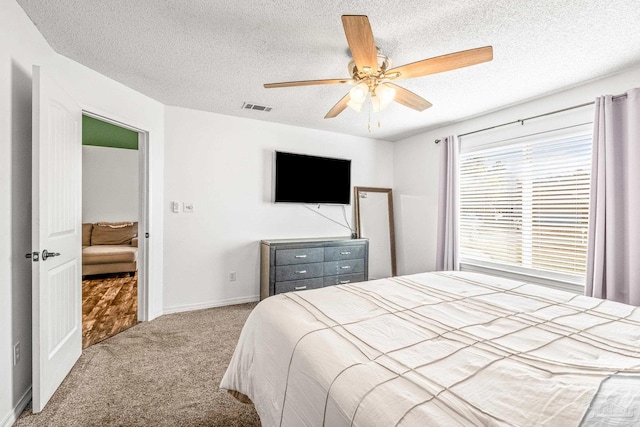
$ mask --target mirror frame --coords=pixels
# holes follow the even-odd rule
[[[354,195],[355,203],[356,233],[358,238],[361,238],[360,203],[360,192],[365,192],[386,193],[388,202],[389,231],[391,266],[392,276],[397,276],[396,267],[395,234],[394,229],[393,200],[392,193],[392,189],[388,188],[366,187],[354,187]]]

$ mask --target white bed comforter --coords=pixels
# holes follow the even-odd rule
[[[474,273],[450,272],[420,274],[278,295],[265,299],[250,314],[220,388],[245,394],[253,401],[264,426],[456,426],[460,425],[515,426],[639,425],[640,421],[640,308]]]

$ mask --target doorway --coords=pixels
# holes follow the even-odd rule
[[[85,348],[119,333],[129,328],[145,318],[146,300],[146,258],[145,244],[147,216],[147,165],[146,132],[142,131],[85,111],[82,118],[82,319],[82,347]]]

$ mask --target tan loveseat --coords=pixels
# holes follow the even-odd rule
[[[137,230],[138,222],[99,222],[97,223],[84,223],[82,231],[82,276],[90,275],[127,272],[133,275],[137,270],[138,245]]]

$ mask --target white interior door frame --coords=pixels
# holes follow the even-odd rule
[[[138,227],[138,236],[139,234],[138,246],[138,321],[149,321],[149,283],[148,283],[150,259],[148,239],[149,235],[149,132],[114,119],[102,114],[98,114],[88,109],[83,109],[83,115],[91,117],[138,133],[138,172],[139,176],[138,201],[139,210]]]

